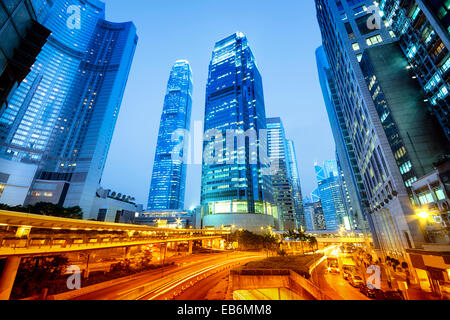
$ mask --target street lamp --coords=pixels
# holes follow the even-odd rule
[[[426,211],[421,211],[417,213],[416,212],[416,217],[417,215],[420,219],[424,220],[428,220],[431,215],[431,213]]]

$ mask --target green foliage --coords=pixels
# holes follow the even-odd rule
[[[82,209],[78,206],[65,208],[61,206],[46,202],[39,202],[34,205],[20,206],[9,206],[5,204],[0,204],[0,210],[5,210],[25,213],[29,213],[41,215],[67,218],[78,219],[82,219],[83,215]]]
[[[52,256],[23,258],[19,267],[12,293],[12,299],[19,299],[39,294],[43,288],[49,288],[49,292],[53,291],[52,283],[56,280],[61,279],[69,264],[67,257],[60,255],[54,255]]]
[[[317,240],[314,236],[306,234],[306,233],[302,231],[299,232],[297,231],[290,230],[282,235],[284,238],[288,238],[297,241],[306,242],[310,247],[312,250],[317,244]]]
[[[267,233],[260,235],[246,230],[242,231],[236,231],[230,235],[230,241],[236,241],[239,243],[239,247],[245,249],[257,249],[274,250],[278,242],[278,241],[274,235]]]

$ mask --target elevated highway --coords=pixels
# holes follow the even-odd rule
[[[125,247],[125,256],[129,253],[131,247],[141,246],[153,244],[160,244],[177,243],[188,243],[188,250],[191,254],[194,241],[199,241],[210,247],[219,247],[221,240],[231,231],[223,230],[211,230],[157,228],[147,226],[71,219],[15,212],[0,210],[0,259],[7,259],[3,268],[0,280],[0,299],[8,299],[11,291],[20,262],[23,257],[53,255],[51,254],[87,251]]]

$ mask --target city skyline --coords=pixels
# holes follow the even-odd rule
[[[208,0],[166,2],[137,0],[131,5],[114,0],[107,4],[101,0],[0,0],[0,259],[0,300],[358,300],[450,300],[450,5],[450,0],[284,0],[281,4],[272,0],[231,0],[225,4]],[[272,314],[270,301],[264,307],[230,304],[231,313],[221,308],[222,315]],[[209,316],[211,308],[189,313],[186,303],[176,314]]]
[[[149,29],[153,24],[149,23],[149,19],[141,20],[141,15],[131,8],[124,8],[116,1],[107,2],[108,18],[117,20],[131,15],[139,31],[140,40],[134,61],[103,177],[102,184],[117,190],[122,190],[136,197],[136,202],[146,204],[152,167],[152,161],[156,145],[157,129],[159,122],[158,116],[162,109],[166,78],[173,62],[180,59],[190,60],[195,88],[193,97],[192,122],[199,121],[203,123],[204,101],[208,65],[213,42],[234,32],[241,31],[247,35],[255,53],[264,80],[264,95],[268,117],[275,116],[285,117],[285,126],[295,144],[302,190],[308,195],[316,186],[313,167],[313,162],[334,158],[334,144],[317,78],[315,66],[313,65],[315,48],[320,45],[320,36],[314,14],[314,6],[310,3],[287,1],[286,4],[294,7],[297,12],[303,12],[305,18],[298,21],[297,14],[292,14],[289,19],[281,19],[283,11],[272,3],[262,1],[248,19],[244,19],[245,13],[238,13],[232,22],[226,20],[227,12],[219,16],[220,23],[214,22],[214,27],[207,31],[204,30],[204,20],[199,17],[188,29],[189,34],[202,31],[200,36],[188,41],[195,43],[188,45],[185,38],[176,36],[178,29],[168,26],[165,35],[159,34]],[[195,18],[200,12],[204,18],[215,6],[208,8],[203,0],[191,6],[181,3],[178,7],[171,5],[155,5],[155,21],[165,26],[162,19],[169,11],[177,16],[188,10]],[[191,182],[192,188],[186,190],[186,209],[199,204],[200,198],[200,187],[201,165],[188,165],[187,180]],[[285,34],[268,29],[263,22],[258,19],[263,15],[268,15],[271,11],[277,13],[274,17],[279,23]],[[266,33],[272,39],[279,38],[280,48],[291,52],[292,57],[284,63],[281,58],[281,50],[273,50],[269,45],[271,40],[264,37]],[[300,45],[287,42],[288,37],[298,36],[298,32],[305,37],[315,36],[316,40],[309,44]],[[293,79],[285,85],[293,94],[284,95],[284,90],[273,76]],[[170,46],[169,54],[155,52],[151,47],[155,42]],[[139,142],[140,136],[146,136],[146,144],[145,149]],[[296,100],[296,94],[301,88],[304,99]],[[153,75],[144,82],[140,80],[144,73]],[[126,181],[116,173],[125,171],[128,177]],[[314,133],[320,143],[316,144],[310,138]],[[124,160],[122,154],[132,154],[133,158]],[[243,4],[247,8],[251,8],[255,1]],[[311,46],[311,51],[304,50],[303,46]],[[152,41],[148,41],[146,34],[152,35]],[[173,34],[177,41],[168,41]],[[145,117],[150,125],[141,122]],[[158,57],[150,62],[148,57]],[[308,59],[299,59],[298,56],[303,56]]]

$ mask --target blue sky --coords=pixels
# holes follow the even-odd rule
[[[133,21],[137,28],[139,40],[102,180],[102,186],[136,197],[137,202],[146,205],[150,183],[159,124],[167,82],[172,64],[179,59],[189,59],[193,71],[194,87],[192,121],[203,121],[204,115],[205,89],[209,63],[214,43],[237,31],[243,32],[247,37],[258,64],[263,80],[267,117],[278,116],[283,120],[287,137],[294,140],[304,195],[308,195],[316,186],[313,166],[315,161],[334,159],[334,143],[319,84],[315,61],[315,50],[321,43],[320,31],[317,25],[313,0],[129,0],[106,0],[106,19],[116,22]],[[201,165],[190,165],[188,171],[185,204],[187,208],[200,203]]]

